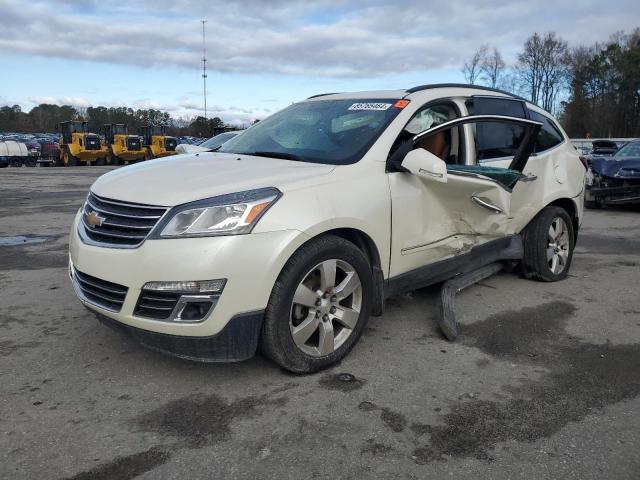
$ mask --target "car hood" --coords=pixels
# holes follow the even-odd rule
[[[185,144],[179,144],[176,148],[176,152],[180,154],[191,153],[196,153],[210,151],[206,147],[202,147],[197,145]]]
[[[114,170],[98,178],[91,188],[92,192],[101,197],[130,202],[154,205],[171,206],[225,194],[266,187],[276,187],[283,192],[298,185],[318,181],[320,177],[331,172],[335,166],[243,155],[208,152],[206,153],[181,155],[152,160]]]
[[[592,167],[592,170],[603,176],[622,178],[640,178],[640,157],[629,157],[619,160],[615,160],[615,157],[609,157],[607,158],[594,158],[591,163]]]

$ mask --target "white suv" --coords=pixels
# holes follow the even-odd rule
[[[155,160],[115,170],[100,177],[92,186],[85,203],[76,216],[70,236],[70,273],[77,296],[105,323],[123,329],[146,346],[189,359],[205,361],[233,361],[252,357],[258,348],[280,365],[294,372],[312,372],[340,360],[357,342],[370,314],[381,315],[385,298],[454,277],[494,262],[520,262],[525,277],[552,282],[567,277],[582,215],[585,168],[565,133],[548,113],[524,100],[499,91],[461,85],[428,85],[405,90],[318,95],[290,106],[255,125],[216,151]]]

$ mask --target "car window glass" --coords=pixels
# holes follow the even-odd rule
[[[620,150],[615,153],[614,157],[640,157],[640,142],[634,142],[624,145]]]
[[[215,136],[203,142],[199,145],[200,147],[213,149],[218,147],[238,134],[234,133],[228,132],[226,133],[222,133]]]
[[[471,103],[474,116],[475,115],[499,115],[520,118],[526,118],[526,114],[525,105],[523,101],[515,99],[496,97],[474,96],[470,102],[467,102],[467,108]]]
[[[498,159],[510,158],[514,156],[522,141],[525,135],[526,131],[524,126],[513,124],[494,122],[488,122],[475,124],[472,129],[474,137],[476,162],[480,164]]]
[[[490,178],[508,188],[512,188],[522,173],[509,168],[513,158],[520,146],[526,135],[526,126],[496,122],[470,122],[466,124],[470,127],[470,131],[474,132],[473,141],[475,148],[475,158],[471,158],[471,164],[447,164],[447,170],[453,174],[480,176]]]
[[[559,144],[563,141],[562,135],[549,118],[534,111],[530,111],[530,119],[542,123],[542,127],[534,144],[534,153],[538,153],[551,148]]]
[[[348,164],[357,162],[401,110],[396,104],[397,99],[351,99],[347,100],[319,100],[297,103],[268,117],[222,145],[220,152],[252,154],[258,152],[266,156],[270,153],[288,157],[303,161],[330,164]]]
[[[390,152],[390,156],[405,142],[411,141],[415,135],[441,124],[459,117],[457,109],[453,103],[445,102],[447,103],[427,105],[416,112],[406,125],[401,133],[396,140]],[[424,148],[442,159],[449,164],[453,164],[460,163],[462,158],[461,153],[461,128],[456,127],[440,133],[434,136],[427,137],[419,143],[419,148]]]

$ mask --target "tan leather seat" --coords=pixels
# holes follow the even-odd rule
[[[433,135],[427,137],[423,139],[419,143],[419,147],[424,149],[432,153],[437,156],[443,160],[446,160],[449,154],[450,147],[447,140],[447,136],[445,132],[440,132]]]

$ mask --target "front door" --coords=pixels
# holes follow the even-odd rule
[[[525,119],[494,115],[477,115],[446,121],[421,132],[397,147],[389,160],[388,171],[392,202],[392,231],[390,277],[466,252],[478,244],[513,233],[510,211],[511,190],[520,177],[530,153],[532,142],[540,127],[540,123]],[[401,165],[404,155],[415,148],[424,148],[439,156],[447,163],[446,183],[411,174],[403,170]],[[507,168],[485,166],[478,162],[478,155],[489,151],[514,158]],[[451,141],[454,132],[465,131],[457,145],[449,145],[449,150],[443,156],[431,150],[432,146]],[[437,142],[433,140],[437,135],[441,137]]]

